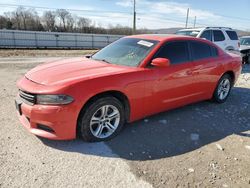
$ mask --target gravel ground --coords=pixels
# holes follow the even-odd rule
[[[17,92],[15,84],[17,79],[21,77],[25,72],[39,63],[49,59],[25,58],[12,58],[0,59],[0,118],[1,122],[0,147],[0,187],[120,187],[250,187],[250,76],[250,65],[245,66],[242,74],[226,103],[220,105],[206,101],[159,114],[126,126],[120,135],[108,142],[102,143],[85,143],[80,140],[66,141],[52,141],[44,139],[40,139],[29,133],[22,127],[17,119],[14,104],[14,99]]]

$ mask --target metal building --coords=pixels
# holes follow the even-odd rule
[[[96,34],[88,34],[74,33],[52,32],[26,31],[11,30],[0,30],[0,48],[62,48],[79,49],[77,48],[86,49],[97,49],[102,48],[111,43],[122,37],[121,35]]]

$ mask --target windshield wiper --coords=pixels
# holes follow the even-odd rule
[[[102,61],[106,63],[111,64],[110,62],[105,59],[93,59],[95,60]]]
[[[93,60],[102,61],[106,63],[111,64],[110,62],[105,59],[95,59],[91,57]]]

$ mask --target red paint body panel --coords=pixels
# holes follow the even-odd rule
[[[184,40],[189,40],[204,41],[203,39],[177,36],[139,35],[130,37],[156,40],[160,41],[145,59],[144,59],[138,67],[132,67],[113,65],[85,58],[75,58],[71,60],[64,60],[40,65],[30,71],[22,78],[17,83],[19,89],[36,94],[64,94],[74,97],[74,102],[68,105],[60,105],[56,106],[46,105],[28,105],[23,103],[21,107],[23,114],[19,118],[21,122],[28,130],[34,134],[51,139],[72,139],[76,137],[77,118],[82,108],[90,98],[98,94],[108,91],[118,91],[124,94],[128,98],[130,107],[130,112],[129,121],[131,122],[159,112],[174,108],[198,101],[210,99],[220,77],[227,71],[232,71],[237,79],[241,71],[241,62],[240,57],[224,53],[222,50],[218,49],[219,53],[219,57],[198,61],[194,61],[181,64],[171,65],[168,67],[153,67],[149,68],[146,66],[151,60],[156,51],[165,43],[169,41]],[[43,124],[51,128],[56,132],[50,133],[37,128],[38,124]],[[209,45],[213,44],[205,40]]]

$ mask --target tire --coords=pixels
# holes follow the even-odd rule
[[[81,113],[78,122],[78,130],[80,131],[80,135],[84,141],[91,142],[97,142],[109,140],[115,137],[121,130],[125,122],[125,112],[124,107],[120,101],[116,98],[112,97],[104,97],[98,99],[87,106],[84,113]]]
[[[233,85],[233,81],[230,75],[228,74],[224,74],[220,79],[214,92],[213,97],[213,101],[217,102],[218,103],[224,103],[227,99],[230,94],[231,89]]]

